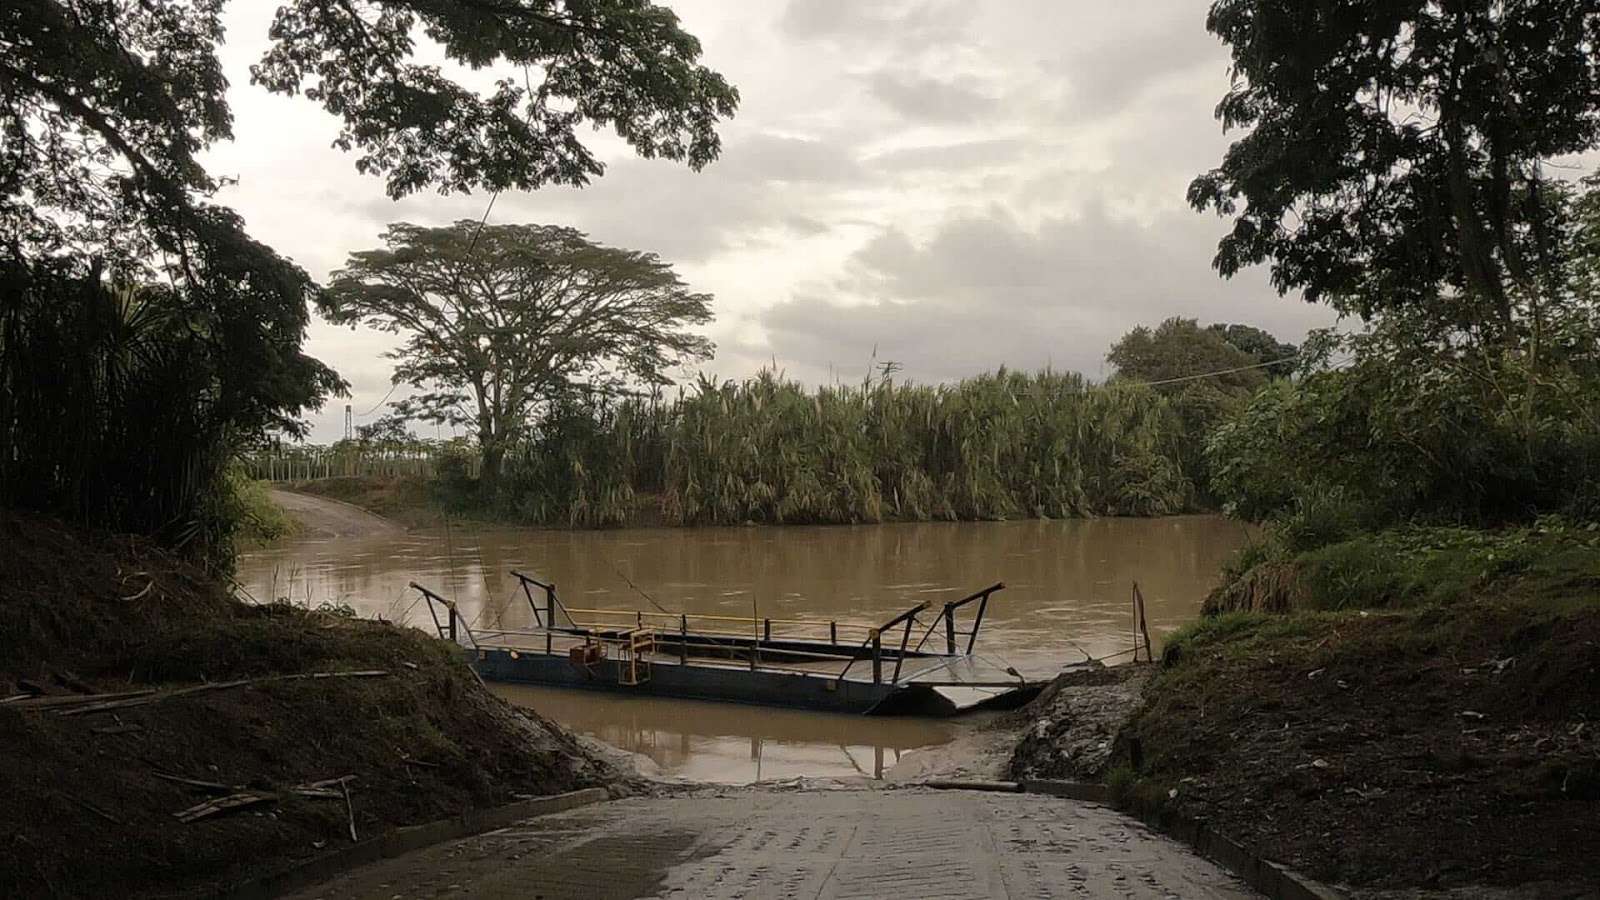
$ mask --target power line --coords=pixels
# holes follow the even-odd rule
[[[365,412],[359,415],[360,418],[365,418],[373,413],[386,404],[397,388],[398,390],[399,382],[392,384],[390,390],[380,402],[372,408]]]
[[[1148,386],[1159,386],[1180,383],[1276,366],[1300,359],[1300,353],[1295,355],[1276,360],[1244,366],[1193,375],[1154,381],[1146,381],[1138,382]]]
[[[501,192],[501,189],[495,189],[491,196],[468,248],[468,256],[473,255],[478,241],[485,227],[488,219]],[[533,94],[528,65],[523,65],[524,73],[525,91],[531,100]],[[531,125],[533,116],[533,110],[531,105],[526,122]]]
[[[1110,390],[1126,387],[1154,387],[1195,381],[1203,379],[1272,367],[1299,360],[1301,353],[1283,358],[1249,365],[1154,381],[1132,378],[1123,381],[1086,384],[1086,390]]]
[[[468,250],[469,255],[474,255],[476,244],[484,229],[487,221],[501,191],[495,190],[492,194],[471,241]]]

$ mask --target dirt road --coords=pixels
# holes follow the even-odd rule
[[[405,531],[400,525],[353,505],[336,500],[283,490],[272,490],[267,493],[270,500],[302,524],[308,534],[326,537],[361,537],[399,533]]]
[[[1028,795],[906,789],[789,790],[752,788],[712,790],[684,797],[622,800],[542,818],[362,868],[332,882],[292,896],[292,900],[401,900],[441,896],[606,900],[656,897],[827,900],[834,898],[1127,898],[1131,900],[1243,900],[1257,895],[1207,861],[1110,810],[1066,800]]]

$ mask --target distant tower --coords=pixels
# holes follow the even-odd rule
[[[344,408],[345,415],[344,422],[344,439],[348,441],[354,439],[354,432],[352,408],[350,404],[346,404]]]

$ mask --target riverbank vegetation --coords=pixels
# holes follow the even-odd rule
[[[501,495],[490,500],[521,520],[569,525],[621,524],[642,495],[659,504],[660,520],[675,524],[880,522],[889,519],[992,519],[1112,514],[1155,515],[1185,511],[1193,502],[1193,486],[1180,468],[1177,423],[1168,402],[1140,385],[1114,391],[1093,388],[1077,375],[997,373],[945,386],[920,386],[887,379],[811,390],[767,371],[742,383],[704,381],[672,403],[629,401],[589,408],[574,405],[556,411],[532,440],[509,460]]]
[[[270,499],[266,482],[250,478],[235,467],[228,471],[225,481],[227,507],[224,512],[226,519],[234,523],[233,540],[237,547],[260,547],[291,538],[301,533],[302,525]]]
[[[1194,481],[1184,470],[1183,424],[1172,402],[1152,389],[1132,383],[1107,390],[1075,375],[999,373],[935,387],[884,380],[812,390],[769,370],[742,382],[702,382],[675,398],[570,401],[552,410],[505,456],[500,477],[492,485],[472,476],[466,456],[445,457],[438,478],[336,478],[301,483],[296,488],[343,499],[410,522],[429,519],[430,510],[527,524],[583,528],[631,525],[808,524],[1174,514],[1195,509],[1199,499]]]
[[[342,499],[412,523],[435,521],[443,514],[561,527],[610,527],[627,525],[802,524],[1172,515],[1212,506],[1203,448],[1211,429],[1247,400],[1296,349],[1244,325],[1202,327],[1193,320],[1173,319],[1155,328],[1135,328],[1111,350],[1117,376],[1096,384],[1076,374],[998,372],[942,385],[920,385],[885,374],[854,384],[809,388],[768,369],[740,383],[703,378],[674,396],[616,396],[600,390],[542,406],[501,455],[499,476],[483,478],[474,447],[436,448],[433,477],[351,477],[308,481],[297,488]],[[354,471],[362,454],[395,455],[418,443],[395,425],[330,450],[351,454],[342,468]],[[271,471],[274,457],[253,460],[253,471]]]
[[[229,567],[233,528],[224,478],[235,453],[270,434],[303,434],[300,417],[345,385],[330,369],[301,352],[312,302],[333,297],[290,261],[249,237],[239,216],[214,200],[225,184],[202,165],[206,150],[232,138],[228,86],[218,55],[225,4],[190,5],[162,0],[128,6],[111,0],[39,4],[1,20],[0,119],[6,165],[0,191],[0,481],[0,507],[37,511],[94,528],[148,535],[221,571]],[[424,189],[496,191],[586,182],[602,169],[578,134],[588,126],[609,126],[642,154],[702,167],[719,156],[718,123],[734,113],[739,95],[720,75],[699,63],[700,45],[660,8],[600,3],[557,25],[516,14],[396,1],[382,17],[357,7],[302,0],[281,7],[251,81],[271,92],[314,99],[341,122],[340,146],[358,153],[361,171],[383,177],[395,199]],[[414,35],[423,32],[477,67],[497,61],[541,72],[541,85],[504,83],[486,95],[412,62]],[[570,46],[570,29],[611,38],[624,56]],[[427,96],[449,96],[447,122],[434,104],[418,101],[419,78]]]

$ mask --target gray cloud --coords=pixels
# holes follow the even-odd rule
[[[882,47],[886,41],[898,46],[913,46],[931,41],[949,41],[964,36],[963,27],[973,14],[972,5],[964,0],[806,0],[790,0],[778,21],[779,32],[786,37],[807,40],[829,40],[847,43],[872,43]]]
[[[813,292],[769,308],[762,319],[772,353],[781,360],[857,365],[877,348],[879,358],[903,362],[908,377],[926,380],[954,379],[1006,365],[1015,368],[1055,367],[1099,375],[1107,347],[1132,327],[1177,315],[1209,321],[1247,322],[1296,341],[1310,328],[1332,323],[1330,314],[1296,300],[1279,298],[1259,271],[1224,282],[1209,267],[1209,249],[1218,233],[1214,220],[1179,213],[1145,226],[1116,218],[1091,205],[1081,216],[1056,218],[1031,231],[1000,210],[953,218],[922,244],[895,230],[886,230],[853,255],[847,276],[834,286],[836,295],[874,298],[863,305],[840,306]]]
[[[1140,11],[1145,14],[1098,45],[1061,55],[1051,64],[1068,82],[1068,109],[1071,115],[1096,117],[1134,110],[1156,89],[1172,83],[1193,83],[1197,74],[1210,70],[1215,77],[1206,79],[1208,92],[1220,100],[1225,84],[1227,57],[1219,41],[1205,30],[1206,5],[1186,0],[1144,0],[1159,8]],[[1210,105],[1202,108],[1209,114]]]
[[[788,137],[770,134],[758,134],[752,136],[734,138],[725,143],[723,155],[710,171],[719,178],[750,182],[789,182],[823,184],[847,183],[860,180],[865,175],[849,144]]]
[[[966,123],[982,119],[992,112],[996,100],[980,91],[960,84],[915,73],[881,70],[866,77],[869,93],[901,115],[911,120],[935,123]]]
[[[1025,156],[1037,143],[1019,138],[995,138],[954,143],[911,147],[871,155],[862,161],[864,165],[874,170],[887,172],[900,171],[988,168],[1013,162]]]
[[[698,173],[673,163],[626,158],[608,167],[605,175],[584,189],[552,188],[533,193],[507,193],[497,200],[492,213],[494,220],[570,224],[604,243],[655,252],[671,262],[701,262],[765,229],[788,234],[815,235],[824,229],[827,191],[863,182],[870,176],[848,144],[762,134],[729,138],[722,159]],[[487,197],[412,197],[398,203],[371,197],[354,207],[377,227],[392,221],[438,222],[479,217],[487,207]]]

